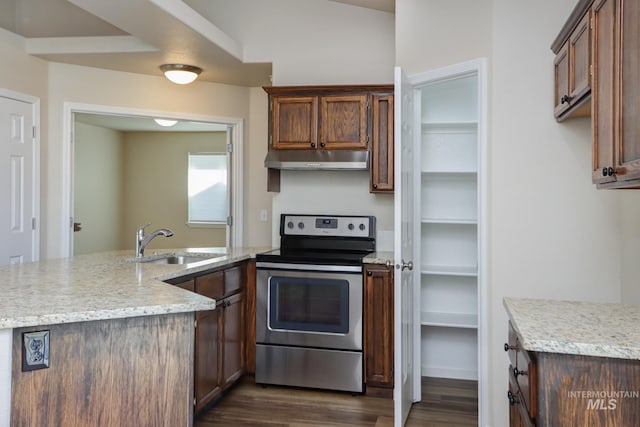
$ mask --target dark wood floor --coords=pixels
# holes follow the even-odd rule
[[[243,381],[234,387],[213,407],[195,419],[194,427],[229,426],[260,426],[283,427],[324,426],[361,426],[382,427],[393,426],[393,400],[363,396],[353,396],[349,393],[319,391],[286,387],[272,386],[264,388],[249,381]],[[415,403],[405,426],[454,427],[477,426],[478,401],[477,396],[477,382],[471,381],[431,378],[422,378],[422,402]]]

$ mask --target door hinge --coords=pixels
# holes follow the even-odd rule
[[[366,143],[369,144],[370,139],[370,135],[367,134],[366,137]]]
[[[273,109],[273,102],[272,100],[269,104],[269,111],[271,112]]]
[[[32,219],[32,230],[36,230],[36,219],[34,216]]]
[[[272,135],[270,135],[269,138],[269,144],[271,147],[272,143]]]
[[[194,320],[194,328],[197,328],[197,320],[198,319]]]
[[[370,101],[367,101],[366,105],[366,109],[369,110],[370,108]]]
[[[227,143],[227,151],[228,153],[232,153],[233,151],[233,147],[232,143]]]
[[[228,216],[227,219],[227,224],[228,226],[232,226],[233,224],[233,220],[232,216]]]
[[[593,64],[590,64],[589,68],[589,72],[590,76],[593,76]]]
[[[32,138],[34,138],[35,139],[37,135],[37,128],[38,127],[34,126],[32,128]]]
[[[193,402],[193,406],[196,406],[196,399],[194,396]]]

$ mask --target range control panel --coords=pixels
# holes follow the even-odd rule
[[[312,236],[355,237],[375,238],[375,217],[369,216],[331,216],[309,215],[297,215],[283,214],[281,217],[281,235]]]

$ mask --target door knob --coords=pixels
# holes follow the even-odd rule
[[[402,259],[401,264],[396,264],[396,269],[401,269],[401,271],[405,271],[403,270],[407,269],[410,271],[414,270],[413,269],[413,262],[411,261],[406,262],[403,260]]]

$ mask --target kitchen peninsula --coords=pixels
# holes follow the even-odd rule
[[[509,336],[504,348],[509,357],[509,389],[505,396],[510,401],[510,426],[591,426],[595,427],[616,426],[640,426],[640,305],[609,304],[569,301],[505,298],[504,305],[509,316]]]
[[[162,426],[191,425],[193,413],[194,331],[194,312],[216,308],[214,300],[163,282],[250,259],[255,252],[248,249],[180,249],[179,252],[202,257],[189,265],[132,262],[133,251],[119,251],[77,256],[70,258],[0,267],[0,427],[31,425],[100,426],[133,425]],[[31,352],[24,351],[23,342],[30,342],[23,332],[48,332],[37,336]],[[34,365],[28,365],[25,354],[33,356]]]

